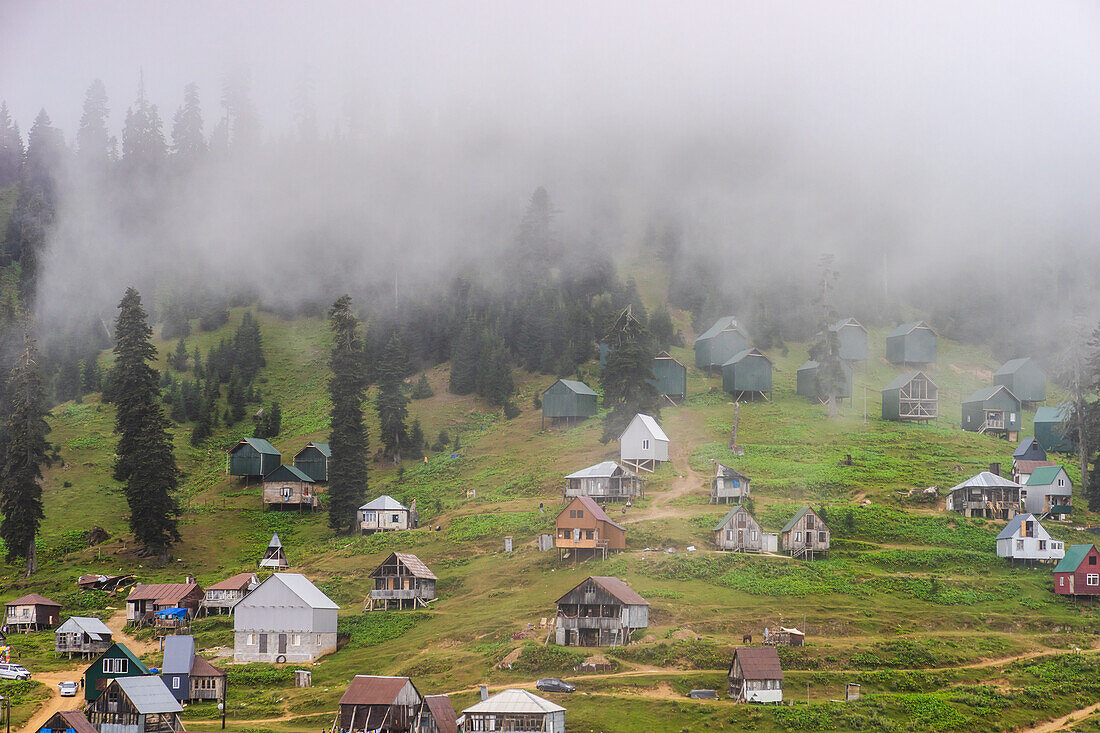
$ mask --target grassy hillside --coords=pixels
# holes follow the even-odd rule
[[[111,477],[113,409],[94,397],[56,407],[50,421],[63,461],[48,470],[41,573],[26,582],[15,565],[2,566],[0,601],[34,590],[64,603],[66,612],[107,614],[121,600],[75,591],[74,578],[84,572],[134,572],[143,581],[175,581],[190,573],[206,584],[255,567],[271,533],[278,530],[294,570],[305,573],[342,606],[340,624],[348,645],[314,665],[314,688],[294,690],[290,669],[231,665],[230,728],[298,731],[330,723],[339,696],[353,674],[412,674],[424,693],[450,692],[458,710],[475,700],[475,685],[527,685],[540,675],[570,675],[586,652],[546,645],[540,620],[554,615],[554,600],[589,574],[618,575],[652,603],[650,626],[640,643],[604,652],[616,669],[576,681],[585,694],[562,697],[570,730],[875,729],[1006,730],[1080,710],[1100,696],[1100,654],[1068,654],[1075,646],[1089,650],[1100,623],[1096,604],[1075,604],[1053,597],[1049,569],[1007,568],[992,552],[1001,523],[945,515],[941,492],[995,461],[1009,467],[1014,444],[957,430],[961,397],[990,380],[996,364],[987,351],[940,340],[940,366],[930,372],[940,388],[941,421],[924,427],[882,422],[877,390],[901,371],[883,362],[885,332],[871,333],[871,360],[855,373],[855,399],[836,420],[794,393],[795,370],[807,357],[804,343],[776,350],[773,400],[741,405],[739,438],[746,455],[735,459],[725,448],[734,409],[717,378],[689,369],[687,404],[663,410],[661,422],[672,441],[672,460],[648,480],[647,497],[616,517],[628,526],[628,551],[602,562],[564,563],[534,548],[535,536],[551,527],[565,473],[617,455],[617,444],[600,445],[596,419],[567,430],[542,430],[532,400],[554,377],[517,374],[521,415],[511,420],[473,398],[449,395],[445,365],[428,372],[436,396],[409,405],[431,440],[443,429],[460,444],[398,467],[372,462],[369,493],[417,501],[424,529],[385,536],[333,537],[322,514],[261,512],[259,488],[225,476],[225,449],[250,432],[247,423],[224,427],[201,449],[189,446],[187,426],[176,431],[177,456],[182,469],[183,539],[168,567],[151,566],[128,545],[124,499]],[[317,320],[286,321],[260,313],[267,366],[258,378],[264,402],[281,401],[284,430],[272,441],[288,460],[306,441],[327,437],[327,327]],[[777,531],[800,505],[824,506],[835,538],[831,557],[813,562],[713,553],[713,524],[725,513],[705,500],[712,458],[729,463],[752,477],[755,511],[767,530]],[[780,624],[807,628],[808,646],[783,650],[790,707],[767,709],[685,699],[691,687],[725,688],[724,668],[742,635]],[[427,611],[364,614],[369,572],[392,550],[414,551],[439,575],[439,600]],[[58,668],[47,631],[13,640],[31,669]],[[232,643],[231,626],[224,618],[197,622],[198,642],[212,655]],[[189,352],[230,336],[242,316],[238,308],[225,328],[186,339]],[[189,730],[217,729],[213,705],[188,706]],[[113,540],[93,548],[83,547],[82,535],[92,524],[106,528]],[[1077,513],[1074,525],[1052,528],[1067,543],[1093,540],[1072,526],[1091,518]],[[864,698],[856,704],[837,703],[846,682],[860,682]],[[942,489],[936,504],[908,494],[931,486]],[[519,660],[512,670],[495,670],[496,663],[518,648]],[[515,537],[516,552],[503,553],[503,536]],[[368,410],[373,447],[378,445],[373,409]],[[1062,461],[1076,483],[1079,473],[1068,457]],[[690,348],[673,351],[690,368]],[[581,375],[595,387],[596,365]],[[160,342],[162,356],[176,344]]]

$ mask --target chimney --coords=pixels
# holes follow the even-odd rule
[[[185,583],[188,584],[192,584],[196,582],[195,578],[189,575],[185,577]]]
[[[486,685],[479,685],[480,697],[481,701],[484,701],[488,699],[488,690]]]
[[[1001,467],[1001,463],[991,463],[989,468],[989,472],[996,476],[1000,476]]]

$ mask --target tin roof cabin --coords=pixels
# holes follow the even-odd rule
[[[284,569],[288,568],[289,564],[280,539],[276,533],[274,533],[259,563],[260,568]]]
[[[193,635],[173,635],[164,638],[164,650],[160,676],[174,698],[182,702],[209,700],[219,701],[224,699],[226,688],[226,672],[215,667],[197,655]]]
[[[620,447],[620,461],[637,471],[653,472],[657,464],[669,461],[669,439],[655,419],[651,416],[637,413],[619,437]]]
[[[951,489],[946,500],[946,511],[953,511],[968,517],[1009,520],[1020,512],[1020,486],[1012,481],[985,470]]]
[[[1054,540],[1033,514],[1017,514],[996,537],[996,555],[1013,561],[1038,562],[1056,562],[1062,559],[1066,553],[1062,541]]]
[[[733,507],[714,528],[717,549],[738,552],[776,552],[778,545],[778,535],[774,533],[764,533],[754,516],[744,506],[738,505]]]
[[[827,554],[830,547],[830,533],[829,529],[812,508],[807,506],[799,510],[787,523],[780,532],[783,551],[793,557],[803,557],[812,560],[816,554]]]
[[[312,478],[295,466],[282,465],[263,477],[262,489],[263,509],[273,508],[280,509],[286,508],[295,509],[300,512],[304,508],[312,510],[319,506],[319,490]]]
[[[426,565],[415,555],[409,553],[393,552],[370,575],[373,582],[367,610],[374,610],[377,605],[384,610],[420,607],[427,607],[428,603],[436,598],[436,584],[438,579]]]
[[[841,359],[851,362],[866,360],[868,355],[868,333],[866,328],[854,318],[848,318],[839,320],[829,327],[832,332],[836,333],[839,344],[839,355]]]
[[[727,504],[733,502],[740,503],[750,495],[750,479],[736,470],[723,464],[716,462],[716,474],[711,483],[710,503],[723,503]]]
[[[122,643],[114,643],[94,662],[84,671],[84,689],[85,699],[90,702],[96,700],[106,688],[110,681],[119,677],[141,676],[150,674],[149,670],[131,650]]]
[[[937,336],[928,324],[922,321],[898,325],[886,338],[886,360],[895,365],[909,365],[934,364],[937,359]]]
[[[586,579],[557,600],[557,615],[555,625],[555,644],[566,646],[607,647],[622,646],[629,643],[633,632],[647,628],[649,603],[617,577],[594,576]]]
[[[1067,423],[1070,413],[1069,406],[1065,404],[1055,406],[1041,406],[1037,408],[1033,422],[1034,435],[1045,450],[1052,452],[1072,452],[1076,450],[1077,439],[1073,431],[1067,429]]]
[[[183,583],[143,584],[135,585],[126,601],[128,624],[141,625],[154,622],[155,613],[174,608],[186,609],[188,618],[195,618],[205,597],[205,592],[192,578]]]
[[[601,507],[589,497],[579,496],[571,499],[556,517],[555,547],[559,549],[559,560],[571,553],[578,557],[582,552],[591,556],[599,554],[605,558],[608,552],[625,549],[625,528],[611,520]]]
[[[749,335],[738,323],[736,318],[731,315],[717,319],[715,323],[694,341],[695,367],[705,371],[719,369],[734,356],[750,347]]]
[[[1072,483],[1064,468],[1056,465],[1036,467],[1029,476],[1021,491],[1021,498],[1025,511],[1040,515],[1050,515],[1056,518],[1066,518],[1071,511],[1072,499]]]
[[[1055,593],[1068,596],[1100,596],[1100,553],[1094,545],[1082,544],[1069,547],[1061,561],[1053,569]]]
[[[573,380],[559,379],[542,393],[542,423],[544,427],[548,418],[552,425],[564,424],[573,425],[596,414],[598,410],[596,392],[582,382]]]
[[[755,400],[758,396],[766,399],[772,390],[772,361],[758,349],[752,348],[740,352],[722,365],[723,389],[734,396],[738,400],[744,399]]]
[[[598,502],[630,501],[644,495],[644,483],[636,474],[612,461],[605,461],[566,476],[566,485],[562,495],[566,499],[578,496],[586,496]]]
[[[236,605],[234,612],[234,662],[311,662],[320,656],[336,649],[337,615],[339,607],[303,575],[290,573],[275,573]]]
[[[777,650],[773,645],[762,647],[739,647],[735,649],[728,673],[728,696],[738,702],[781,704],[783,698],[782,691],[783,674]]]
[[[667,351],[663,351],[655,357],[652,365],[654,378],[651,382],[657,390],[658,394],[666,399],[669,404],[675,405],[681,403],[686,396],[687,374],[685,366],[673,357]]]
[[[294,456],[294,467],[306,475],[315,483],[328,483],[328,467],[331,456],[331,450],[328,443],[310,442]]]
[[[1035,360],[1029,357],[1009,360],[994,373],[993,380],[995,385],[1005,385],[1022,403],[1039,403],[1046,400],[1047,388],[1047,375]]]
[[[448,695],[444,694],[423,696],[430,714],[430,721],[424,721],[423,733],[457,733],[457,715]]]
[[[74,653],[84,657],[101,654],[111,647],[113,633],[99,618],[73,616],[68,619],[55,630],[55,654],[67,654],[70,658]]]
[[[1046,461],[1048,457],[1046,452],[1036,438],[1032,437],[1028,438],[1023,438],[1013,454],[1013,461]]]
[[[483,700],[463,710],[461,732],[468,733],[487,731],[508,731],[512,733],[565,733],[565,708],[526,690],[518,689],[506,689]]]
[[[138,677],[124,677],[112,679],[102,694],[88,705],[86,715],[95,727],[103,733],[170,733],[185,730],[180,719],[182,707],[158,676],[152,676]]]
[[[31,593],[6,603],[5,624],[8,628],[21,631],[46,629],[58,625],[60,618],[61,605],[39,594]]]
[[[820,371],[820,366],[818,362],[813,360],[808,360],[799,367],[796,373],[796,392],[800,395],[819,402],[827,401],[826,390],[818,378]],[[841,367],[844,377],[841,381],[836,397],[840,400],[851,399],[853,375],[850,367],[843,363]]]
[[[358,508],[358,518],[362,534],[372,534],[378,532],[407,530],[416,526],[413,510],[387,495],[383,495]]]
[[[883,388],[881,400],[882,418],[886,420],[908,422],[927,422],[938,418],[938,389],[934,382],[922,372],[916,371],[900,375]]]
[[[236,575],[207,587],[202,605],[202,609],[207,613],[232,613],[233,606],[247,595],[247,593],[259,585],[259,580],[257,574],[250,572],[244,572]]]
[[[251,478],[262,478],[276,469],[281,463],[281,454],[266,440],[258,438],[244,438],[227,452],[227,470],[230,475]]]
[[[963,430],[984,434],[991,434],[1013,441],[1017,439],[1022,417],[1022,403],[1007,387],[1001,385],[990,387],[983,387],[972,393],[962,404],[962,416],[960,424]]]
[[[349,731],[383,731],[387,733],[419,733],[422,729],[422,718],[432,716],[423,697],[408,677],[355,675],[339,702],[339,729]]]

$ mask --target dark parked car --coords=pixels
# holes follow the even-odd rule
[[[717,694],[716,690],[710,689],[694,689],[689,692],[689,697],[693,699],[717,699]]]
[[[537,680],[536,687],[539,691],[548,692],[552,692],[571,693],[576,691],[576,686],[557,678],[544,678]]]

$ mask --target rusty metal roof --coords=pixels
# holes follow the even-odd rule
[[[613,521],[604,511],[592,498],[584,496],[577,496],[569,503],[571,504],[575,501],[580,502],[592,515],[597,521],[601,521],[609,523],[618,528],[625,531],[625,527]],[[558,518],[567,510],[569,505],[565,505],[567,506],[559,513]]]
[[[41,595],[35,593],[31,593],[9,602],[5,605],[10,606],[37,605],[54,606],[60,608],[61,604],[53,601]]]
[[[444,694],[436,695],[425,696],[424,699],[427,704],[438,729],[438,733],[457,733],[457,715],[448,696]]]
[[[394,552],[381,563],[371,574],[371,577],[375,577],[379,572],[382,566],[394,558],[400,563],[405,566],[414,577],[425,579],[438,580],[437,576],[427,567],[425,563],[416,556],[409,553]]]
[[[410,678],[403,677],[356,675],[339,701],[339,705],[391,705],[405,685],[410,683]]]
[[[60,711],[56,713],[44,724],[43,728],[51,730],[60,728],[73,731],[76,733],[98,733],[97,729],[90,722],[82,711],[78,710],[71,710],[67,711]]]
[[[256,576],[250,572],[245,572],[236,575],[207,587],[206,590],[237,590],[246,589]]]
[[[152,600],[158,603],[174,602],[184,599],[196,589],[201,590],[197,583],[167,583],[163,584],[138,584],[128,597],[126,601],[139,600]]]
[[[649,603],[619,578],[608,576],[591,576],[570,590],[570,594],[574,590],[590,580],[596,585],[627,605],[649,605]]]
[[[735,649],[734,660],[740,663],[743,678],[747,680],[771,680],[784,678],[781,668],[780,661],[775,647],[742,647]],[[733,665],[731,661],[731,671]]]

